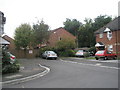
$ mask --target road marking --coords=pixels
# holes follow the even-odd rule
[[[39,64],[39,66],[40,66],[46,69],[46,70],[40,73],[30,76],[18,79],[7,81],[1,83],[4,84],[10,84],[8,83],[13,84],[24,82],[38,78],[42,77],[43,76],[50,72],[50,68],[43,66]]]
[[[26,88],[23,86],[22,84],[22,88]]]
[[[60,59],[61,61],[66,62],[72,63],[76,64],[74,63],[78,64],[91,66],[96,66],[105,68],[114,69],[118,69],[116,70],[120,69],[120,68],[116,67],[103,66],[100,65],[102,64],[87,64],[75,62],[71,61],[67,61]]]
[[[114,63],[118,63],[118,60],[102,60],[104,61],[100,60],[94,60],[92,59],[88,61],[90,61],[101,62],[105,62]]]
[[[100,63],[96,63],[98,64],[94,64],[97,66],[103,65]]]
[[[9,79],[19,77],[24,75],[22,75],[16,74],[18,75],[15,75],[4,77],[7,78]]]

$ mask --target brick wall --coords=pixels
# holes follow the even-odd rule
[[[51,32],[48,42],[49,42],[48,46],[53,47],[55,47],[58,41],[62,40],[63,39],[74,40],[75,42],[76,37],[71,34],[64,29],[62,28],[58,28],[58,29],[51,31]]]
[[[116,52],[119,53],[120,56],[120,30],[116,30],[118,31],[114,31],[112,32],[112,36],[111,40],[108,40],[107,35],[107,33],[103,33],[103,38],[99,38],[99,34],[96,35],[96,42],[102,42],[105,46],[107,49],[108,45],[113,45],[113,52],[116,53]]]

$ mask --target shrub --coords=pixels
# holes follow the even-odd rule
[[[18,72],[20,68],[20,64],[18,64],[18,62],[13,63],[15,64],[4,64],[2,68],[2,74],[13,73]]]
[[[75,52],[71,49],[67,49],[69,50],[59,51],[58,52],[59,56],[67,57],[71,57],[75,55]]]
[[[10,54],[6,52],[8,51],[4,50],[3,49],[2,56],[3,54],[2,63],[2,74],[12,73],[17,72],[19,71],[20,67],[20,65],[18,61],[16,59],[15,61],[12,65],[10,62],[11,61],[10,58]]]
[[[70,49],[74,49],[76,45],[74,40],[68,39],[62,39],[62,40],[57,42],[56,46],[58,50],[65,50]]]
[[[94,55],[96,51],[96,47],[91,47],[89,50],[89,52],[93,52]]]
[[[89,57],[91,55],[89,53],[85,53],[84,56],[85,57]]]

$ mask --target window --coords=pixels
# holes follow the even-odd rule
[[[107,37],[110,41],[112,37],[112,32],[110,31],[108,32],[107,33]]]
[[[104,51],[97,51],[96,54],[104,54]]]
[[[62,40],[61,36],[60,38],[59,36],[59,41]]]
[[[100,33],[99,36],[99,38],[103,38],[103,33]]]
[[[109,45],[108,47],[108,51],[113,51],[113,45]]]

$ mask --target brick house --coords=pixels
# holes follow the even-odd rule
[[[120,55],[120,17],[118,17],[106,25],[95,32],[96,38],[96,43],[95,47],[101,50],[101,49],[105,49],[117,54]]]
[[[1,37],[10,43],[8,46],[8,50],[11,51],[15,49],[14,39],[13,39],[7,35],[4,35]]]
[[[49,41],[48,39],[48,44],[47,45],[51,47],[55,47],[58,41],[62,40],[63,39],[73,40],[75,43],[76,37],[74,36],[63,28],[61,27],[54,30],[51,30],[50,32]]]
[[[36,56],[38,52],[37,50],[31,49],[27,49],[26,52],[26,54],[23,49],[16,49],[15,42],[14,44],[14,39],[12,38],[7,35],[3,35],[2,38],[8,42],[9,42],[8,47],[8,51],[14,55],[17,57],[15,58],[32,58],[36,57]]]

